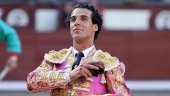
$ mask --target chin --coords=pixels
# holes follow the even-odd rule
[[[75,41],[79,42],[83,40],[84,39],[80,37],[76,37],[72,39],[76,40]]]

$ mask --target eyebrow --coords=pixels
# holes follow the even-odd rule
[[[80,17],[87,17],[88,19],[88,16],[86,15],[80,15]],[[75,18],[77,16],[72,16],[69,18]]]

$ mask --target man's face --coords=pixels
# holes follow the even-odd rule
[[[92,40],[93,42],[94,38],[95,30],[96,32],[98,28],[97,25],[92,23],[92,17],[91,19],[92,12],[90,10],[83,8],[77,8],[75,9],[74,9],[71,15],[70,20],[70,32],[73,39],[77,41],[90,40]]]

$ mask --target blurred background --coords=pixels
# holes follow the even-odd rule
[[[108,52],[117,57],[126,64],[126,69],[125,78],[129,87],[133,92],[135,96],[170,96],[170,0],[0,0],[0,18],[12,26],[16,29],[18,33],[22,43],[23,52],[19,56],[19,66],[5,77],[4,80],[0,81],[0,96],[48,96],[48,92],[32,94],[27,92],[26,85],[25,81],[28,73],[34,70],[40,64],[43,59],[44,54],[50,50],[59,50],[63,48],[69,48],[72,44],[72,40],[69,33],[69,28],[66,27],[64,20],[67,11],[72,8],[73,5],[80,2],[87,2],[97,7],[101,14],[104,20],[102,32],[100,34],[98,39],[95,43],[96,47],[103,50]],[[0,72],[4,68],[7,56],[6,47],[4,43],[0,42]]]

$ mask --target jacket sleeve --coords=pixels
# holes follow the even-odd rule
[[[66,81],[69,79],[66,77],[70,76],[68,75],[68,71],[65,69],[58,69],[57,67],[61,65],[57,64],[54,64],[49,62],[45,60],[43,60],[40,66],[35,69],[34,71],[30,72],[27,76],[27,87],[29,91],[34,92],[38,92],[50,90],[56,88],[64,88],[69,81]]]
[[[4,42],[5,42],[7,46],[7,50],[8,52],[12,52],[21,53],[22,49],[21,47],[21,43],[17,33],[16,30],[1,20],[0,21],[0,30],[2,33],[1,32],[2,36],[1,36]]]
[[[105,94],[103,95],[89,95],[92,96],[123,96],[120,94]]]
[[[120,94],[120,96],[132,96],[132,94],[129,88],[127,87],[123,76],[124,76],[125,68],[124,64],[122,63],[121,62],[118,66],[110,70],[105,72],[106,84],[106,86],[108,93],[115,94]]]

